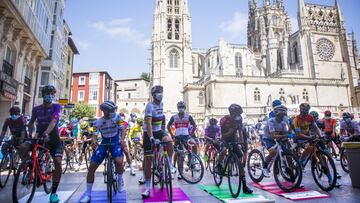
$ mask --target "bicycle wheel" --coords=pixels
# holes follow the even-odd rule
[[[191,184],[195,184],[201,181],[203,177],[204,173],[204,166],[202,161],[200,157],[192,152],[186,152],[182,157],[182,167],[179,167],[179,173],[182,178],[188,183]]]
[[[342,169],[347,173],[351,172],[350,171],[349,169],[347,157],[345,153],[345,149],[343,147],[340,152],[340,161]]]
[[[253,182],[254,182],[258,183],[262,181],[264,177],[264,175],[262,171],[263,168],[264,158],[261,152],[257,149],[253,149],[249,154],[248,156],[247,163],[247,167],[248,173]]]
[[[87,169],[89,169],[90,163],[91,163],[91,159],[93,152],[92,147],[87,146],[85,152],[85,161]]]
[[[311,165],[312,173],[313,177],[317,185],[324,191],[330,191],[335,187],[337,178],[335,164],[330,154],[324,152],[320,150],[318,151],[317,152],[317,156],[316,158],[313,154],[312,159]]]
[[[112,165],[113,177],[113,187],[115,194],[117,193],[118,189],[118,177],[115,169],[115,165],[114,161],[112,161]]]
[[[38,177],[37,177],[36,173],[32,174],[31,169],[28,163],[22,162],[19,167],[15,176],[13,184],[12,193],[12,198],[14,203],[18,203],[20,199],[24,202],[29,203],[31,202],[35,193],[37,180]]]
[[[106,166],[107,170],[106,177],[107,175],[107,190],[108,202],[110,203],[112,202],[113,190],[113,172],[112,163],[111,159],[110,159],[107,164]]]
[[[3,157],[0,163],[0,187],[3,188],[6,186],[6,182],[7,183],[12,170],[11,166],[13,161],[12,158],[13,160],[12,154],[11,156],[10,152],[7,152]]]
[[[69,165],[70,160],[68,148],[67,150],[66,146],[64,150],[65,155],[62,161],[62,173],[65,174]]]
[[[55,169],[53,161],[51,156],[50,156],[48,152],[47,154],[41,154],[39,157],[39,161],[41,170],[42,170],[40,175],[45,178],[44,185],[44,190],[46,194],[49,194],[51,192],[52,186],[52,181],[53,173]],[[42,165],[43,164],[45,165]]]
[[[164,183],[165,181],[166,190],[168,198],[168,201],[171,202],[172,202],[172,176],[169,164],[168,156],[165,160],[166,164],[165,162],[165,179]]]
[[[238,155],[232,154],[227,159],[227,161],[225,167],[227,170],[227,174],[229,187],[231,194],[233,198],[237,198],[239,196],[241,187],[240,166],[241,168],[240,162],[237,156]]]
[[[156,158],[157,157],[153,156],[152,161],[152,187],[154,187],[158,182],[158,177],[156,176],[157,164]]]
[[[220,186],[222,182],[223,176],[223,171],[218,168],[217,169],[218,161],[219,153],[215,153],[214,155],[213,164],[213,175],[214,181],[217,186]]]
[[[277,184],[280,188],[281,189],[286,192],[292,192],[296,190],[299,186],[301,184],[302,178],[302,168],[299,161],[298,160],[292,153],[284,151],[282,154],[283,159],[280,158],[280,156],[277,156],[274,163],[274,178]]]

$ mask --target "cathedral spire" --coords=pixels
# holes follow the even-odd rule
[[[267,7],[268,6],[270,6],[270,0],[264,0],[264,4],[263,5]]]
[[[257,8],[257,0],[248,0],[248,2],[249,10],[253,10]]]
[[[298,20],[299,28],[300,30],[304,28],[305,24],[306,17],[307,13],[306,15],[306,10],[304,0],[298,0]]]
[[[344,22],[344,20],[342,19],[344,19],[340,8],[339,1],[337,0],[335,0],[335,4],[338,14],[340,23]]]

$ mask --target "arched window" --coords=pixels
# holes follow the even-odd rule
[[[202,92],[200,92],[198,97],[199,99],[199,105],[203,105],[204,103],[204,93]]]
[[[179,40],[180,36],[180,24],[179,19],[176,19],[175,22],[175,40]]]
[[[172,39],[172,20],[170,19],[168,19],[167,24],[168,38],[168,39]]]
[[[10,46],[6,46],[5,54],[3,63],[3,72],[10,76],[11,77],[13,77],[14,73],[15,57],[14,49],[13,51]]]
[[[235,58],[235,65],[236,69],[240,69],[241,71],[242,67],[242,57],[240,53],[236,53]]]
[[[307,90],[305,88],[303,91],[303,100],[307,102],[309,102],[309,94]]]
[[[179,55],[177,51],[174,49],[170,52],[169,57],[169,62],[170,68],[178,68],[178,59]]]
[[[168,6],[168,14],[171,14],[172,12],[172,0],[167,0]]]
[[[285,92],[282,87],[279,91],[280,96],[286,95],[285,94]]]
[[[293,46],[293,63],[296,64],[299,62],[298,57],[298,47],[297,43],[294,43]]]
[[[277,64],[278,70],[282,70],[283,68],[282,60],[282,56],[280,50],[278,50],[277,56],[278,54],[277,60]]]
[[[272,22],[273,26],[277,26],[278,24],[278,17],[274,15],[273,17],[272,15]]]
[[[281,96],[280,98],[280,102],[281,100],[283,104],[286,104],[286,98],[283,96]]]
[[[179,14],[179,0],[175,0],[175,14]]]
[[[254,101],[256,102],[260,102],[261,101],[260,90],[257,88],[255,88],[254,93]]]

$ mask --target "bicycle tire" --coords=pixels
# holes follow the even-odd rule
[[[312,173],[315,183],[324,191],[328,192],[332,190],[336,185],[337,175],[336,176],[337,172],[336,169],[335,164],[330,154],[324,152],[320,150],[318,150],[317,153],[318,159],[321,159],[326,158],[325,162],[326,161],[328,161],[333,172],[332,177],[333,177],[331,183],[328,187],[323,186],[316,177],[315,171],[316,169],[316,165],[314,164],[318,163],[315,161],[314,155],[313,157],[311,165]],[[327,165],[329,166],[328,163]]]
[[[213,171],[213,163],[214,155],[214,151],[210,151],[212,152],[208,155],[208,162],[207,160],[208,164],[209,170],[212,175]]]
[[[262,181],[264,177],[264,175],[262,171],[264,160],[264,158],[261,152],[257,149],[253,149],[249,154],[248,156],[247,163],[247,167],[248,173],[250,177],[253,182],[258,183]],[[260,166],[261,174],[258,178],[254,177],[254,175],[252,172],[253,170],[252,165],[250,161],[251,161],[251,157],[257,155],[258,155],[260,159],[259,161],[261,162]],[[254,173],[256,172],[256,169],[254,169]]]
[[[92,155],[92,148],[88,146],[87,145],[85,152],[85,161],[87,169],[89,169],[90,164]]]
[[[168,201],[171,203],[173,201],[172,186],[172,177],[168,157],[167,157],[165,161],[166,162],[165,165],[165,180],[166,190],[168,197]]]
[[[8,181],[12,170],[12,166],[13,158],[12,154],[8,151],[3,157],[0,164],[0,188],[4,188],[6,185]],[[6,157],[10,157],[9,158],[7,161]]]
[[[155,181],[156,175],[155,171],[157,168],[157,163],[156,158],[154,155],[152,158],[152,187],[156,187],[154,186],[157,185],[157,184],[156,179]]]
[[[345,158],[346,160],[346,162],[347,162],[347,157],[345,153],[345,149],[343,147],[340,151],[340,162],[341,166],[344,171],[344,172],[348,173],[350,172],[348,163],[347,163],[345,163]]]
[[[292,186],[289,188],[283,185],[282,181],[280,180],[279,179],[277,175],[283,173],[278,170],[281,170],[281,164],[280,156],[277,156],[274,162],[274,177],[275,181],[279,187],[279,188],[285,192],[292,192],[296,190],[300,185],[302,180],[302,168],[299,161],[296,156],[292,153],[285,151],[283,153],[284,158],[286,156],[290,156],[295,162],[295,163],[297,167],[292,167],[291,168],[296,170],[296,177],[292,177],[296,179],[297,179],[296,183]]]
[[[217,156],[219,156],[219,153],[215,153],[213,163],[213,175],[214,181],[216,185],[217,186],[219,187],[221,185],[223,177],[222,171],[218,172],[220,171],[216,172],[216,168],[218,163],[217,162]],[[217,179],[217,175],[219,179],[218,181]]]
[[[28,184],[21,182],[23,181],[25,177],[24,177],[28,170],[30,170],[27,163],[23,162],[22,162],[19,167],[19,171],[18,169],[14,179],[12,191],[12,195],[13,203],[17,203],[20,201],[18,200],[24,197],[19,197],[17,196],[17,192],[20,188],[21,187],[17,185],[25,185],[27,188],[27,185],[31,185],[32,187],[28,199],[24,202],[29,203],[31,203],[35,193],[37,180],[38,177],[35,169],[35,173],[33,175],[33,182]],[[27,195],[26,193],[25,196]]]
[[[106,177],[107,175],[107,188],[108,202],[111,203],[112,203],[112,201],[113,193],[112,195],[113,189],[113,171],[112,166],[111,159],[109,159],[106,166],[107,170]]]
[[[241,189],[241,185],[240,168],[241,167],[239,159],[236,154],[230,154],[230,155],[227,159],[226,163],[225,168],[227,168],[227,173],[228,181],[230,192],[233,198],[237,198],[239,196]],[[238,188],[237,189],[233,188],[234,186],[231,182],[230,176],[231,178],[233,170],[232,172],[234,166],[237,170],[238,186]],[[234,164],[233,166],[232,163]],[[232,160],[233,162],[231,162]]]
[[[192,152],[188,152],[185,156],[189,156],[190,157],[188,161],[192,162],[191,161],[192,159],[196,159],[200,165],[200,174],[199,178],[195,179],[195,181],[188,179],[188,177],[184,175],[184,170],[183,166],[182,169],[178,171],[180,175],[184,181],[190,184],[195,184],[199,183],[202,179],[204,174],[204,166],[202,161],[200,157],[194,153]],[[195,166],[190,166],[190,164],[186,163],[190,168],[191,172],[192,170],[192,176],[193,174],[193,167]],[[184,155],[183,157],[182,155],[182,159],[183,163],[182,164],[184,165]]]
[[[62,173],[65,174],[69,165],[69,161],[70,163],[69,158],[69,153],[67,148],[65,146],[64,152],[65,150],[65,167],[62,167]],[[63,160],[62,161],[63,163]]]
[[[44,186],[44,190],[46,194],[50,194],[52,187],[52,179],[54,168],[54,164],[52,159],[49,153],[47,153],[47,158],[45,161],[45,174],[40,174],[45,176],[45,180],[43,186]],[[47,180],[51,180],[51,183],[47,182]],[[42,154],[42,156],[46,155],[46,154]]]

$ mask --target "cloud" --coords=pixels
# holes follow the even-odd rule
[[[74,39],[74,40],[76,44],[80,49],[85,50],[89,49],[92,45],[92,43],[87,41],[78,39]]]
[[[235,12],[232,19],[228,21],[222,22],[220,25],[220,29],[224,32],[230,33],[233,38],[242,37],[246,38],[247,33],[248,15],[247,13],[243,13],[239,11],[238,11],[236,12]]]
[[[107,21],[98,21],[94,23],[91,24],[91,27],[98,31],[103,33],[107,35],[112,38],[124,41],[129,41],[133,43],[135,43],[142,46],[149,46],[150,44],[150,40],[145,38],[145,36],[139,31],[133,27],[131,18],[124,18],[120,19],[114,19]]]

